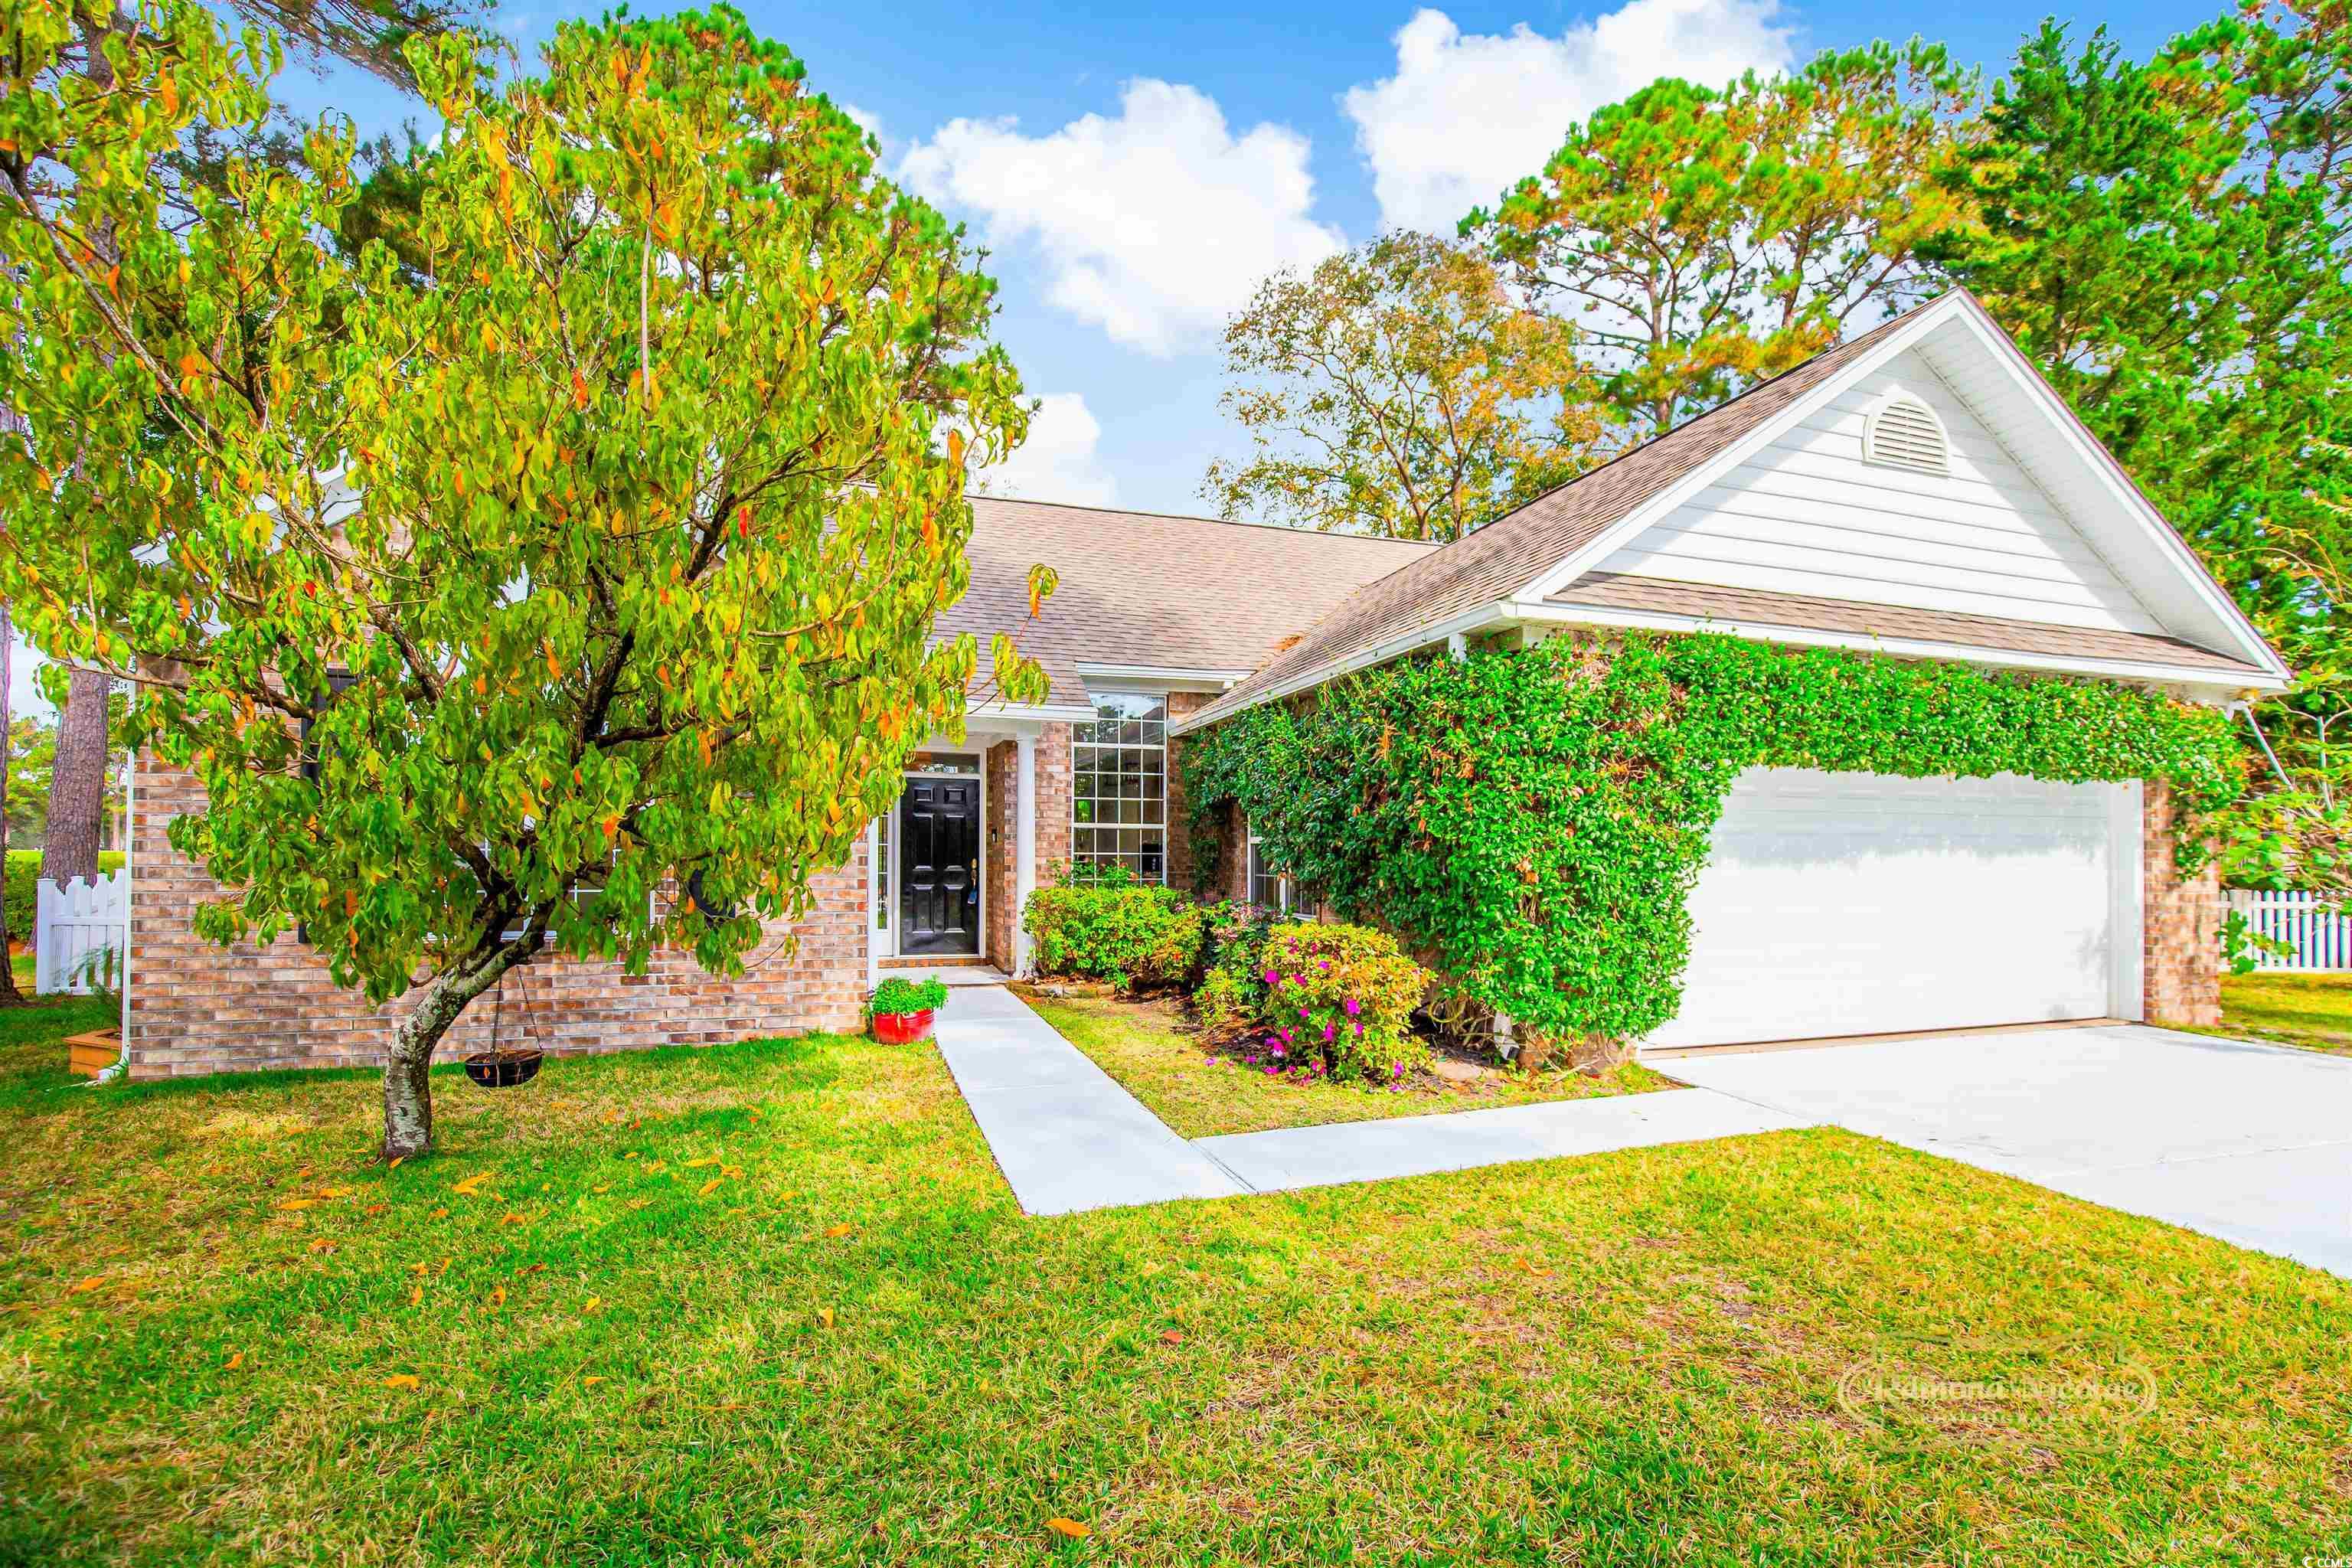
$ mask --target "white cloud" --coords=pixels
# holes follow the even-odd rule
[[[974,473],[972,488],[976,492],[1013,498],[1097,506],[1113,505],[1116,487],[1113,478],[1099,467],[1096,447],[1102,431],[1080,393],[1041,395],[1026,440],[1005,460]]]
[[[1384,224],[1449,235],[1472,207],[1490,204],[1517,179],[1538,172],[1573,122],[1664,75],[1720,87],[1751,68],[1766,72],[1787,69],[1792,60],[1790,28],[1777,24],[1779,0],[1627,0],[1626,5],[1552,37],[1518,24],[1507,36],[1465,35],[1448,15],[1434,9],[1421,9],[1393,37],[1398,66],[1392,77],[1349,89],[1341,99],[1373,179]]]
[[[1192,87],[1147,79],[1127,83],[1117,118],[1088,114],[1045,136],[1024,136],[1013,120],[952,120],[904,159],[901,175],[913,189],[936,202],[973,214],[992,246],[1034,244],[1046,266],[1048,297],[1056,307],[1105,331],[1113,340],[1159,356],[1174,353],[1219,328],[1265,274],[1284,267],[1310,265],[1345,244],[1339,231],[1307,217],[1313,195],[1307,140],[1286,126],[1267,123],[1234,136],[1215,101]]]

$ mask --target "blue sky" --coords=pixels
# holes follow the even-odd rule
[[[1769,69],[1886,33],[1884,7],[1751,0],[1600,0],[1596,5],[1351,5],[1137,6],[807,5],[747,2],[751,20],[806,59],[813,85],[858,112],[883,139],[885,168],[939,203],[989,244],[1004,305],[999,333],[1045,408],[1030,444],[992,484],[1010,493],[1160,510],[1200,510],[1196,486],[1209,458],[1242,447],[1218,412],[1217,326],[1265,270],[1302,263],[1402,223],[1447,230],[1460,212],[1538,164],[1566,124],[1659,74],[1722,80],[1748,64]],[[2161,0],[2116,14],[1989,0],[1931,17],[1924,29],[1968,61],[1998,72],[2026,32],[2053,13],[2084,33],[2103,21],[2137,55],[2221,10],[2223,0]],[[373,134],[425,111],[357,72],[316,73],[292,64],[280,93],[302,115],[340,110]],[[499,19],[527,52],[562,19],[601,13],[603,4],[505,0]]]

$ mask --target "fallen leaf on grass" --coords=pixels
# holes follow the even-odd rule
[[[703,1183],[698,1190],[698,1196],[707,1195],[722,1184],[725,1178],[720,1176],[711,1178]]]
[[[383,1203],[378,1203],[368,1206],[362,1211],[366,1215],[373,1216],[384,1211],[389,1205]]]
[[[387,1376],[383,1381],[383,1386],[392,1389],[401,1389],[415,1390],[421,1386],[421,1380],[416,1374],[399,1373]]]
[[[491,1300],[494,1306],[503,1306],[508,1299],[508,1292],[503,1284],[493,1288]]]
[[[302,1211],[316,1206],[318,1200],[311,1198],[287,1198],[274,1205],[276,1209],[282,1211]]]
[[[1181,1332],[1171,1329],[1161,1331],[1159,1337],[1164,1343],[1176,1344],[1182,1342],[1184,1337]]]
[[[743,1173],[742,1167],[736,1165],[727,1165],[722,1167],[722,1173],[725,1177],[739,1179],[742,1176]]]
[[[601,1296],[592,1296],[586,1301],[582,1309],[583,1315],[596,1313],[603,1304]]]
[[[101,1275],[93,1275],[83,1279],[69,1289],[68,1294],[79,1294],[86,1293],[98,1288],[105,1282],[105,1277]]]
[[[633,1161],[638,1158],[637,1152],[633,1151],[624,1152],[622,1157],[625,1160],[629,1160]]]
[[[526,1276],[545,1270],[548,1266],[542,1262],[530,1265],[517,1270],[519,1276]]]
[[[320,1238],[310,1243],[308,1251],[316,1254],[331,1253],[336,1250],[336,1243],[331,1239]]]
[[[835,1315],[833,1310],[828,1307],[819,1309],[818,1315],[822,1325],[829,1330],[835,1324]]]
[[[1079,1539],[1090,1536],[1093,1532],[1089,1527],[1078,1521],[1066,1518],[1056,1517],[1046,1521],[1046,1527],[1053,1531],[1072,1539]]]
[[[351,1189],[347,1187],[338,1186],[329,1186],[320,1189],[316,1195],[321,1201],[336,1199],[348,1194]]]
[[[1520,1269],[1537,1278],[1549,1278],[1552,1276],[1553,1271],[1548,1268],[1542,1269],[1536,1268],[1526,1258],[1517,1258],[1513,1260]]]
[[[245,1352],[239,1351],[233,1353],[224,1364],[223,1370],[235,1370],[241,1366],[245,1359]]]
[[[593,1386],[608,1380],[606,1376],[602,1374],[595,1374],[583,1377],[582,1382],[583,1386]]]
[[[510,1212],[503,1215],[499,1223],[503,1226],[519,1225],[528,1223],[528,1217],[520,1212]]]
[[[423,1259],[409,1265],[409,1271],[415,1274],[422,1275],[426,1271],[428,1266]]]
[[[414,1306],[421,1304],[423,1294],[423,1286],[421,1281],[412,1289],[408,1305]]]
[[[404,1163],[405,1156],[397,1156],[389,1161],[386,1167],[387,1171],[395,1170]]]
[[[685,1169],[698,1169],[719,1163],[720,1156],[709,1156],[685,1162]]]
[[[446,1216],[449,1211],[446,1206],[437,1206],[433,1210],[430,1217],[437,1219]]]
[[[837,1238],[850,1234],[855,1227],[849,1224],[844,1223],[827,1228],[822,1234],[828,1238]]]
[[[452,1185],[451,1192],[467,1196],[478,1195],[480,1184],[488,1179],[488,1173],[480,1173],[463,1179]]]
[[[602,1194],[610,1192],[610,1184],[593,1185],[590,1190],[594,1194]]]

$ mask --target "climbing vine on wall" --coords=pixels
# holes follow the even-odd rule
[[[1528,648],[1399,661],[1338,680],[1297,704],[1263,704],[1186,742],[1183,763],[1198,863],[1213,877],[1219,808],[1237,804],[1266,856],[1347,915],[1392,928],[1469,995],[1546,1033],[1632,1039],[1674,1016],[1691,942],[1686,901],[1734,778],[1748,766],[1772,765],[1916,776],[2017,773],[2059,782],[2167,780],[2189,812],[2211,811],[2237,795],[2243,773],[2224,713],[2111,682],[2019,676],[1825,649],[1791,649],[1715,635],[1559,637]]]

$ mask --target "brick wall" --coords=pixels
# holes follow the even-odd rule
[[[372,1008],[358,993],[335,985],[314,951],[289,934],[265,947],[244,942],[226,949],[196,938],[188,925],[194,906],[219,893],[202,868],[172,850],[163,837],[171,817],[203,808],[203,790],[194,776],[142,756],[138,763],[131,917],[131,1075],[148,1078],[251,1068],[378,1065],[404,1002]],[[818,1029],[856,1031],[865,992],[868,910],[865,842],[860,839],[849,865],[814,879],[815,905],[797,926],[777,921],[735,980],[707,975],[683,952],[657,951],[644,975],[626,975],[619,965],[547,956],[508,975],[499,990],[477,999],[442,1045],[443,1060],[488,1047],[495,1016],[501,1035],[563,1054],[719,1042]]]
[[[2144,1002],[2147,1022],[2212,1026],[2221,1023],[2219,934],[2223,905],[2217,868],[2210,864],[2192,877],[2182,877],[2177,868],[2173,808],[2167,784],[2150,780],[2144,788]]]
[[[1167,883],[1188,893],[1194,891],[1196,866],[1192,842],[1188,803],[1183,788],[1181,763],[1188,738],[1171,735],[1168,743],[1166,798],[1168,840],[1167,858]],[[1194,692],[1171,692],[1167,699],[1167,712],[1171,721],[1197,710],[1214,700],[1212,694]]]
[[[1035,885],[1042,887],[1056,884],[1068,866],[1072,855],[1073,785],[1073,728],[1066,723],[1046,724],[1034,744],[1034,765],[1036,773]]]
[[[990,963],[1009,973],[1013,966],[1013,937],[1016,917],[1019,802],[1017,744],[1010,740],[998,742],[985,752],[986,833],[985,911],[982,952]]]

